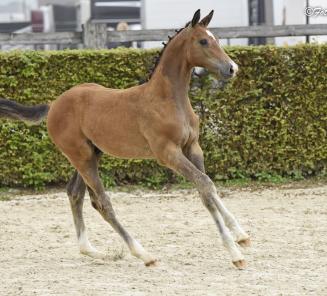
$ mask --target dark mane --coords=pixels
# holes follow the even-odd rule
[[[150,71],[149,75],[147,80],[149,81],[153,75],[157,67],[164,52],[167,46],[170,42],[172,40],[182,31],[191,23],[189,21],[183,28],[175,30],[176,34],[173,36],[168,36],[168,42],[162,42],[163,46],[162,50],[159,53],[154,59],[154,65]]]

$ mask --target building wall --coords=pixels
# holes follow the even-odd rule
[[[38,0],[39,4],[39,6],[46,5],[65,5],[69,6],[78,5],[80,1],[81,0]]]
[[[142,6],[141,10],[142,16],[142,26],[146,29],[173,28],[184,26],[185,21],[190,19],[195,10],[201,7],[202,14],[207,13],[212,9],[216,11],[210,26],[214,27],[239,26],[245,26],[249,24],[248,19],[248,0],[179,0],[142,0]],[[269,24],[282,25],[306,24],[306,19],[305,12],[306,0],[272,0],[273,11],[270,15],[268,10],[266,13],[271,17]],[[291,45],[299,43],[305,43],[306,37],[279,37],[270,39],[278,45]],[[327,9],[327,0],[309,0],[309,5],[313,7],[321,7]],[[327,23],[327,16],[321,16],[319,17],[310,17],[309,24]],[[327,36],[311,36],[310,41],[319,42],[327,42]],[[231,44],[247,44],[247,39],[235,39],[228,42]],[[146,47],[159,46],[161,43],[147,43]],[[225,39],[222,43],[226,43]]]
[[[26,21],[30,21],[30,11],[31,9],[35,9],[37,6],[37,0],[0,0],[0,22],[9,22]]]
[[[184,26],[187,21],[191,20],[194,13],[199,7],[203,17],[213,9],[216,11],[210,25],[212,27],[244,26],[248,25],[248,7],[247,0],[200,0],[149,0],[142,0],[141,11],[142,27],[145,29],[180,28]],[[230,44],[247,44],[247,39],[235,39],[230,41]],[[146,47],[157,47],[161,46],[161,43],[156,43],[146,43]],[[226,40],[222,40],[223,44],[227,42]]]
[[[317,17],[310,17],[309,22],[311,24],[326,24],[327,22],[327,16],[319,16]],[[310,0],[309,2],[310,6],[317,7],[321,7],[325,9],[327,9],[327,1],[325,0]],[[310,41],[313,42],[327,42],[327,36],[311,36]]]
[[[306,0],[274,0],[274,24],[279,25],[286,24],[284,25],[306,24],[306,18],[305,14]],[[277,45],[293,45],[299,43],[304,43],[307,39],[304,37],[279,37],[274,39]],[[309,6],[316,7],[321,7],[327,9],[327,0],[309,0]],[[309,23],[312,24],[327,23],[327,16],[321,16],[319,17],[309,17]],[[326,42],[327,40],[327,36],[312,36],[309,41]]]

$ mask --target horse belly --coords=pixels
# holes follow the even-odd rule
[[[94,141],[96,142],[94,143],[99,149],[107,154],[120,158],[132,159],[148,159],[153,158],[152,152],[151,151],[147,143],[130,143],[130,141],[122,141],[118,143],[116,141],[111,143],[102,141],[98,141]]]
[[[132,126],[121,121],[117,121],[118,124],[111,124],[107,122],[100,127],[96,128],[87,128],[83,131],[89,140],[94,144],[102,151],[108,154],[116,157],[125,158],[137,158],[141,159],[152,158],[152,153],[148,144],[145,139],[138,130],[135,125]]]

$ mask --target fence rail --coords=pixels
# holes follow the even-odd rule
[[[268,37],[298,36],[317,35],[327,35],[327,24],[320,25],[299,25],[277,26],[258,26],[213,28],[209,28],[211,32],[218,37],[223,39],[234,38]],[[168,35],[172,35],[175,34],[174,30],[164,29],[159,30],[147,30],[129,31],[121,32],[113,31],[108,33],[108,41],[117,42],[140,41],[159,41],[166,40]]]
[[[27,45],[48,44],[83,44],[83,39],[82,32],[57,32],[53,33],[0,33],[0,45]]]
[[[5,45],[25,45],[56,44],[62,45],[73,44],[75,45],[80,44],[87,48],[105,48],[108,42],[120,42],[143,41],[162,41],[166,40],[168,35],[174,35],[176,31],[171,29],[149,30],[145,30],[125,31],[121,32],[115,31],[108,31],[105,24],[91,22],[84,26],[83,32],[68,32],[46,33],[0,33],[0,46]],[[259,26],[210,28],[211,32],[218,37],[223,39],[238,38],[265,37],[307,36],[314,35],[327,35],[327,24],[315,24],[311,25],[299,25],[277,26]]]

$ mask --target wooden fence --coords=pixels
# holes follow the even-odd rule
[[[175,31],[171,29],[126,31],[108,31],[105,24],[88,22],[84,27],[82,32],[67,32],[45,33],[0,33],[0,46],[7,45],[39,45],[46,44],[69,45],[82,45],[86,48],[105,48],[109,42],[151,41],[162,41],[167,40],[167,35],[174,35]],[[213,34],[222,39],[239,38],[269,37],[298,36],[323,35],[327,35],[327,24],[314,24],[310,25],[298,25],[276,26],[258,26],[211,28],[209,29]]]

